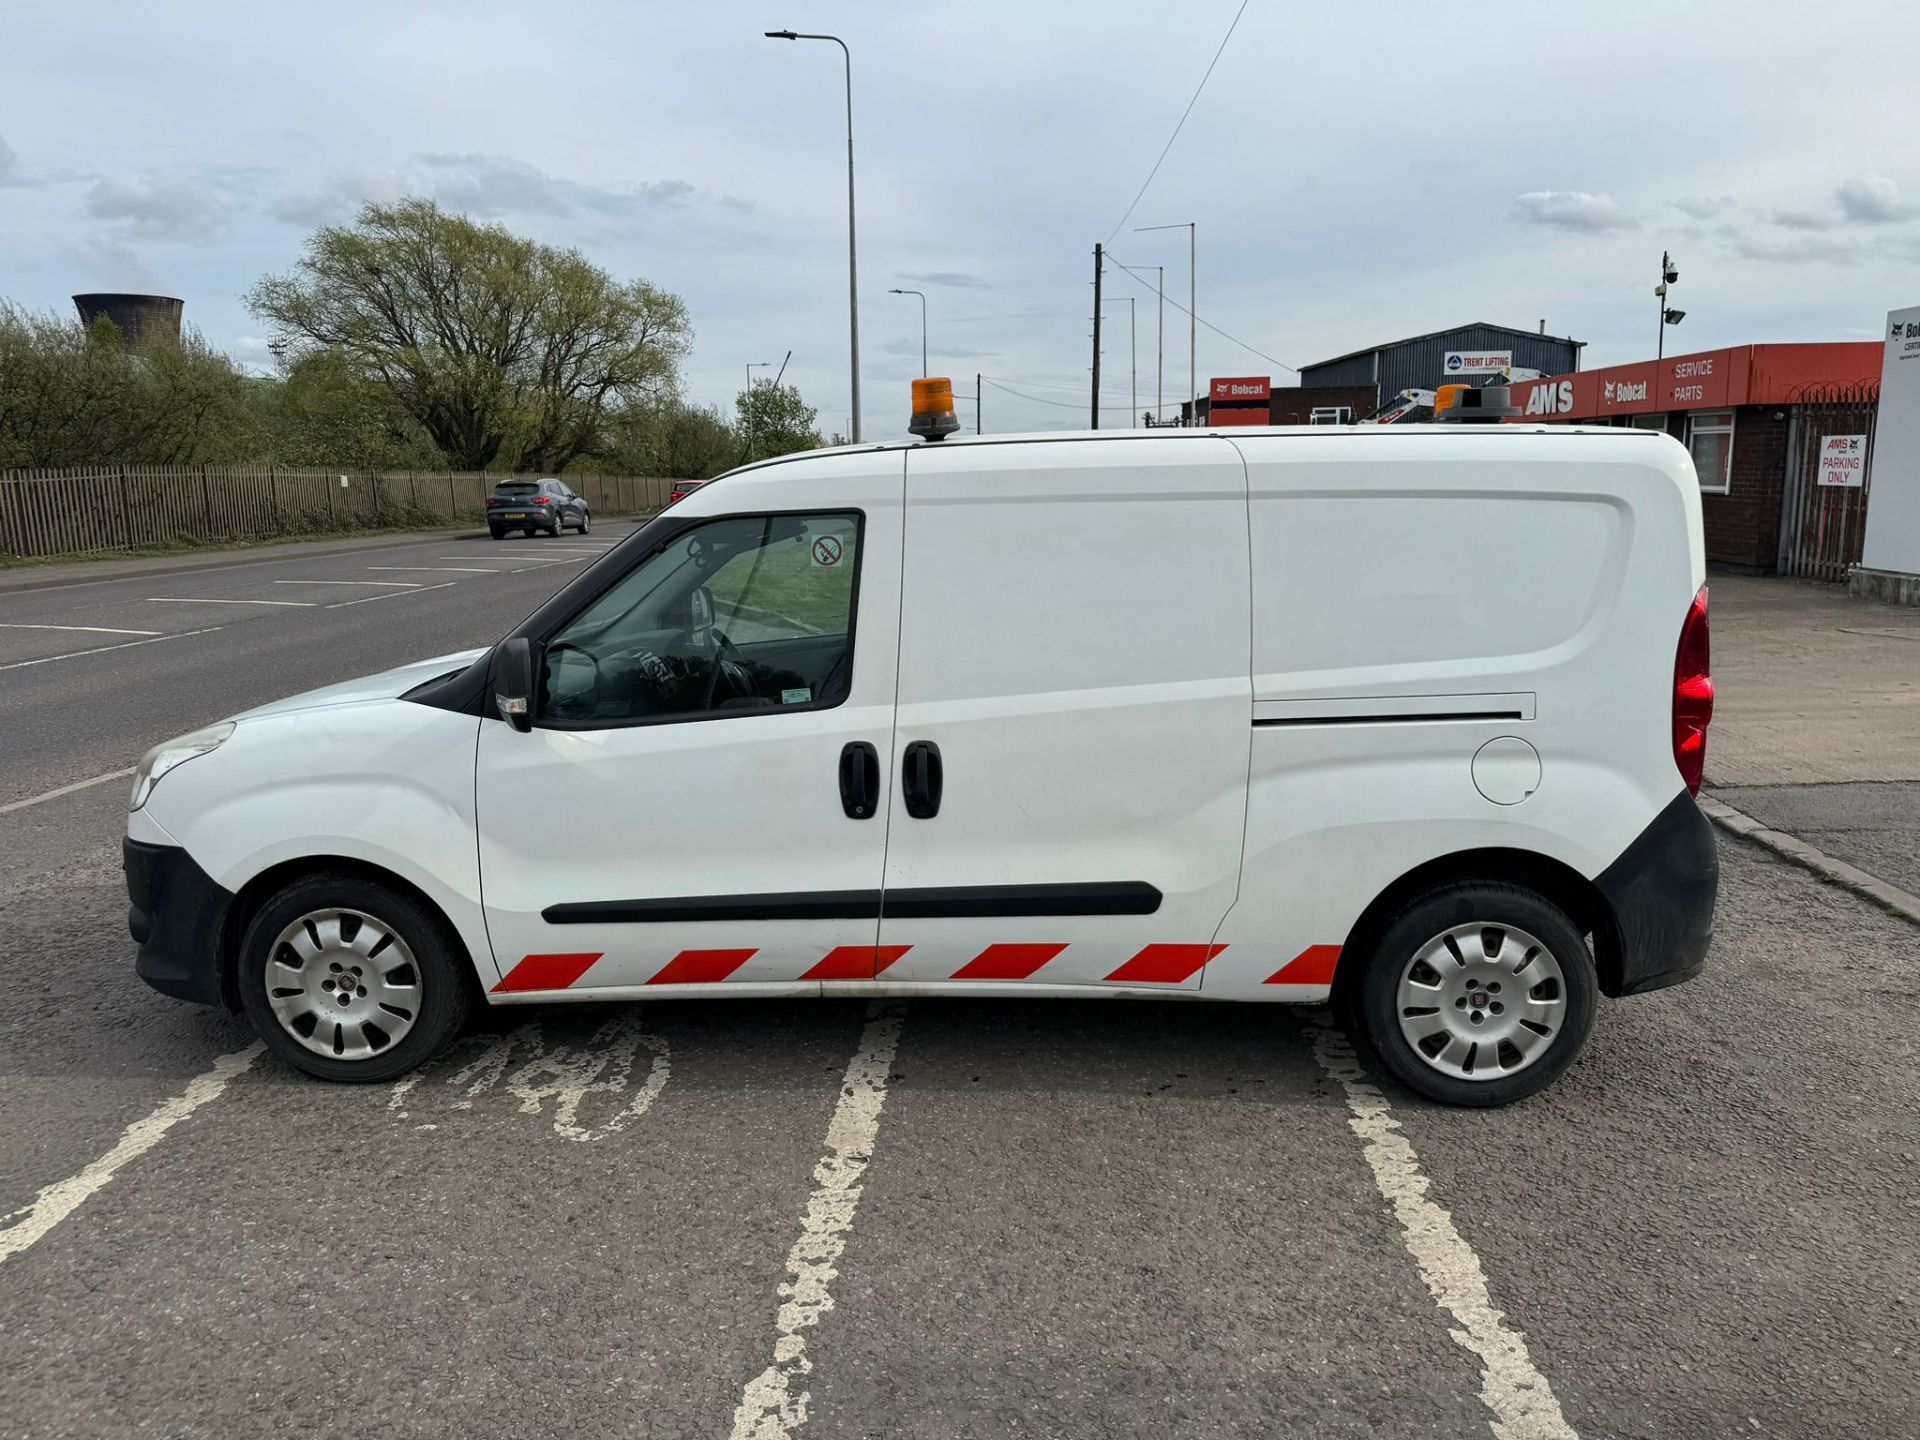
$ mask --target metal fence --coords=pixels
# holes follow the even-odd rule
[[[18,558],[99,553],[189,542],[235,541],[324,532],[469,520],[484,524],[486,498],[496,484],[513,477],[495,473],[432,471],[348,471],[266,465],[122,466],[0,472],[0,555]],[[674,480],[666,477],[568,475],[565,482],[585,498],[596,516],[650,514],[664,507]]]
[[[1861,561],[1868,499],[1865,475],[1869,467],[1877,413],[1878,385],[1816,387],[1795,395],[1788,435],[1778,559],[1780,573],[1834,582],[1846,581],[1850,567]],[[1858,487],[1821,484],[1820,456],[1825,440],[1842,436],[1865,436],[1865,459]]]

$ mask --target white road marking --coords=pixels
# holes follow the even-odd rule
[[[368,566],[369,571],[401,572],[415,572],[500,573],[491,566]]]
[[[520,1101],[521,1114],[541,1114],[543,1100],[554,1100],[553,1130],[563,1138],[584,1143],[618,1133],[649,1110],[670,1078],[670,1048],[664,1038],[642,1031],[637,1014],[631,1010],[608,1019],[582,1047],[546,1046],[538,1021],[491,1039],[479,1056],[444,1081],[449,1086],[466,1086],[465,1097],[453,1103],[455,1109],[470,1109],[476,1095],[500,1085]],[[638,1053],[643,1047],[653,1053],[648,1072],[630,1101],[597,1127],[581,1125],[578,1118],[583,1104],[594,1093],[618,1097],[626,1092]],[[398,1119],[410,1119],[409,1104],[424,1075],[418,1070],[394,1084],[386,1108]],[[506,1073],[517,1048],[529,1054],[517,1071]]]
[[[221,599],[202,597],[146,597],[147,603],[177,603],[243,605],[261,605],[300,608],[312,608],[319,602],[307,602],[255,599]]]
[[[344,585],[364,587],[382,587],[421,588],[421,582],[404,582],[328,579],[277,579],[273,583],[284,585]]]
[[[147,636],[157,636],[165,633],[146,630],[110,627],[20,623],[8,623],[0,622],[0,628],[45,630]]]
[[[116,780],[132,777],[135,767],[129,767],[58,787],[29,798],[0,805],[0,815],[10,814],[60,797]]]
[[[814,1184],[800,1233],[786,1259],[789,1280],[780,1284],[773,1363],[745,1386],[732,1423],[731,1440],[786,1440],[806,1422],[811,1392],[797,1387],[812,1370],[804,1334],[835,1305],[828,1288],[862,1195],[864,1174],[872,1155],[888,1079],[900,1037],[905,1007],[897,1001],[870,1004],[859,1047],[844,1076],[839,1099],[828,1128],[826,1151],[814,1172]]]
[[[327,604],[324,608],[340,608],[393,598],[402,598],[412,595],[442,588],[449,588],[459,582],[442,582],[434,585],[423,585],[413,589],[388,591],[384,593],[352,600]]]
[[[93,648],[76,652],[67,652],[42,658],[0,664],[0,671],[22,668],[114,651],[159,643],[170,640],[212,633],[225,627],[215,626],[184,632],[180,632]]]
[[[1315,1018],[1314,1055],[1324,1071],[1342,1085],[1350,1114],[1349,1126],[1361,1141],[1379,1193],[1390,1204],[1403,1231],[1403,1240],[1434,1300],[1458,1323],[1449,1333],[1454,1342],[1478,1356],[1483,1370],[1480,1397],[1492,1415],[1491,1428],[1496,1440],[1579,1440],[1565,1418],[1546,1378],[1533,1366],[1522,1333],[1507,1326],[1503,1312],[1493,1307],[1480,1259],[1459,1234],[1448,1211],[1428,1197],[1429,1183],[1384,1094],[1368,1078],[1347,1038],[1322,1015]]]
[[[120,1169],[156,1146],[168,1131],[203,1105],[218,1097],[233,1079],[248,1069],[264,1050],[257,1041],[239,1051],[218,1058],[210,1069],[191,1081],[182,1093],[167,1099],[146,1116],[127,1127],[114,1147],[75,1175],[42,1188],[30,1204],[0,1220],[0,1264],[29,1248],[92,1196],[109,1184]]]

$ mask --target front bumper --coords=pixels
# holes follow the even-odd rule
[[[208,1005],[232,1005],[235,997],[223,992],[221,957],[222,939],[234,896],[217,885],[180,846],[150,844],[128,838],[123,843],[123,865],[130,901],[128,928],[139,948],[135,972],[156,990],[175,998]]]
[[[1701,973],[1712,937],[1718,878],[1717,847],[1711,824],[1689,793],[1682,791],[1595,881],[1614,916],[1619,963],[1617,974],[1603,975],[1603,986],[1609,995],[1635,994],[1678,984]]]

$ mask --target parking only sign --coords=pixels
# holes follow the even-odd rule
[[[1867,446],[1867,435],[1829,435],[1820,442],[1817,482],[1820,486],[1861,487],[1864,481]]]

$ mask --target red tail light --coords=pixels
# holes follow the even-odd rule
[[[486,501],[487,508],[494,508],[502,505],[506,502],[498,497],[488,497]]]
[[[532,498],[532,503],[539,505],[547,505],[552,503],[552,497],[546,496],[536,496]]]
[[[1691,602],[1677,648],[1672,709],[1673,757],[1690,794],[1697,795],[1703,779],[1706,754],[1706,732],[1713,713],[1714,687],[1711,675],[1707,587],[1703,586]]]

